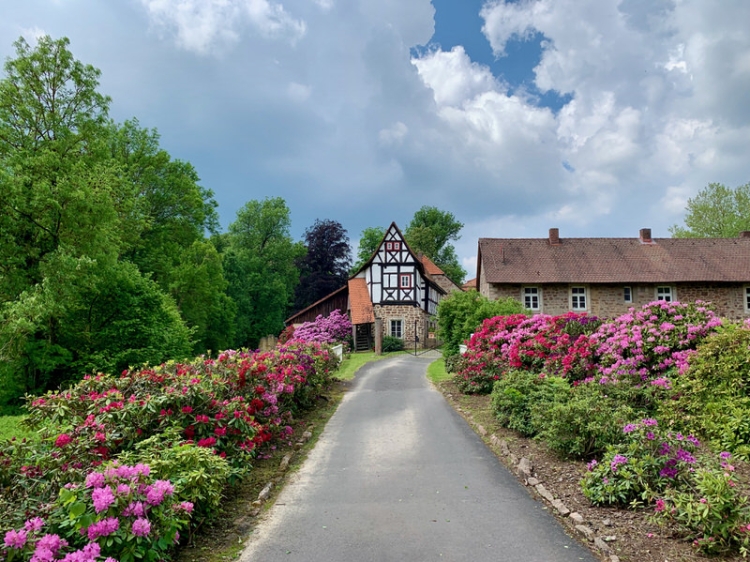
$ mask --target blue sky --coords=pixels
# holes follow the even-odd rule
[[[136,116],[143,126],[159,129],[164,149],[195,166],[205,186],[214,190],[224,227],[247,200],[284,196],[291,210],[295,237],[318,218],[340,220],[355,243],[364,227],[406,223],[422,204],[452,211],[465,225],[457,250],[466,270],[473,271],[478,237],[544,237],[551,226],[565,236],[636,236],[640,228],[651,227],[655,236],[668,236],[668,226],[682,221],[686,200],[712,181],[734,186],[750,182],[750,104],[746,103],[750,85],[750,4],[745,0],[724,0],[720,11],[712,0],[181,0],[25,0],[0,6],[0,57],[13,55],[12,42],[19,36],[68,36],[75,57],[102,70],[101,90],[112,97],[111,116],[119,122]]]

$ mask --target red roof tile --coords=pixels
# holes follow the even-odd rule
[[[750,282],[750,238],[722,239],[653,239],[653,243],[643,243],[639,238],[561,238],[559,244],[550,244],[548,239],[495,239],[485,238],[479,240],[480,266],[488,283],[613,283],[722,282]]]
[[[356,325],[361,324],[367,324],[375,321],[372,303],[365,278],[353,278],[348,281],[351,323]]]
[[[477,289],[477,280],[478,279],[474,278],[467,281],[462,285],[462,290],[467,291],[473,289]]]
[[[426,273],[430,275],[445,275],[445,273],[428,257],[424,254],[419,253],[418,257],[420,261],[423,265]]]

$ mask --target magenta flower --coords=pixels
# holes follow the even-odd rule
[[[13,530],[9,530],[5,535],[4,540],[4,545],[9,548],[21,549],[25,546],[27,539],[27,530],[21,530],[17,531]]]
[[[31,532],[35,532],[40,530],[45,524],[44,520],[39,517],[35,517],[25,522],[24,526],[25,530]]]
[[[655,509],[656,512],[660,512],[664,510],[665,508],[665,501],[660,498],[656,500]]]
[[[146,519],[141,517],[137,519],[132,523],[132,528],[131,528],[133,536],[145,537],[150,533],[151,527],[150,522]]]
[[[60,448],[62,448],[71,443],[73,440],[71,436],[67,434],[63,433],[58,436],[55,441],[54,446]]]
[[[145,515],[146,511],[145,506],[143,502],[137,501],[139,502],[132,502],[127,506],[123,512],[123,516],[128,517],[136,516],[137,517],[141,517]]]
[[[104,487],[94,489],[92,493],[92,499],[96,513],[100,513],[108,509],[116,500],[116,499],[109,485]]]
[[[620,454],[616,454],[613,458],[610,464],[611,470],[614,472],[616,472],[619,465],[628,463],[628,458]]]
[[[86,478],[85,483],[86,487],[91,488],[99,488],[104,487],[106,483],[105,478],[103,474],[98,472],[91,472]]]

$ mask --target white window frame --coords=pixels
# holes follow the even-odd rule
[[[676,294],[674,287],[670,286],[657,286],[655,289],[655,300],[659,301],[666,300],[669,302],[676,302]],[[668,290],[669,300],[661,298],[668,293],[665,292],[660,295],[660,290]]]
[[[588,288],[585,286],[579,286],[571,286],[569,290],[569,298],[570,310],[578,312],[583,312],[588,310]],[[576,306],[576,302],[580,299],[581,296],[583,299],[583,306],[580,306],[580,301]],[[573,293],[578,290],[583,291],[581,292]]]
[[[403,318],[389,318],[389,333],[392,337],[396,337],[400,339],[404,339],[404,332],[405,322]],[[394,322],[400,322],[400,330],[401,334],[399,335],[394,334],[393,325]]]
[[[623,299],[625,303],[633,303],[633,290],[631,286],[624,286],[623,289]]]
[[[522,301],[526,309],[534,311],[541,311],[542,307],[542,289],[537,286],[526,286],[522,287],[521,294]],[[528,293],[530,303],[535,295],[537,302],[537,307],[526,306],[527,290],[535,290],[537,293]]]
[[[745,285],[743,288],[743,295],[744,309],[745,313],[750,313],[750,285]]]

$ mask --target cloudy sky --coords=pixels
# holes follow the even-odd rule
[[[159,129],[164,149],[195,166],[205,186],[215,191],[224,228],[246,201],[281,195],[290,206],[296,238],[317,218],[340,220],[354,243],[365,226],[405,225],[422,204],[451,211],[465,226],[457,250],[471,278],[478,237],[544,237],[549,227],[558,227],[562,236],[636,236],[639,228],[650,227],[655,236],[668,236],[668,226],[682,221],[686,200],[712,181],[733,187],[750,181],[750,4],[743,0],[619,0],[107,0],[0,0],[0,58],[12,56],[14,39],[45,34],[69,37],[75,57],[102,70],[101,91],[113,97],[111,116],[119,121],[137,116],[143,126]]]

